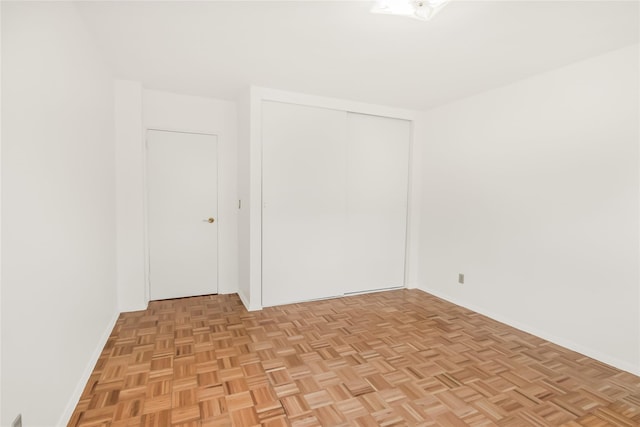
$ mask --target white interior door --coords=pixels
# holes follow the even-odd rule
[[[262,262],[262,305],[268,306],[333,296],[342,295],[344,287],[345,254],[346,164],[345,124],[346,112],[274,102],[264,102],[262,126],[263,161]]]
[[[409,146],[411,139],[411,121],[360,114],[349,113],[347,119],[348,162],[347,173],[347,242],[349,261],[346,273],[349,283],[344,293],[354,293],[394,287],[404,286],[409,165]]]
[[[147,134],[147,176],[148,210],[149,263],[150,299],[155,300],[217,293],[218,260],[217,183],[217,137],[213,135],[150,130]]]

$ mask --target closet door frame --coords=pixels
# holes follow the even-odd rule
[[[418,111],[387,106],[305,94],[255,86],[251,86],[241,93],[238,104],[239,133],[238,137],[239,205],[239,248],[240,252],[238,294],[246,308],[251,311],[262,310],[262,208],[262,140],[261,131],[262,101],[273,101],[326,108],[407,120],[412,122],[412,140],[410,148],[409,209],[405,275],[405,287],[414,288],[419,286],[417,266],[419,265],[418,250],[419,241],[420,174],[421,150],[416,141],[424,139],[427,135],[420,119],[421,115]]]
[[[417,245],[417,237],[412,239],[409,231],[412,226],[412,218],[413,206],[412,202],[416,193],[413,184],[415,171],[412,166],[414,161],[413,130],[415,117],[411,111],[392,109],[364,104],[356,104],[346,101],[312,97],[295,94],[292,98],[289,93],[282,93],[278,91],[265,90],[267,96],[257,97],[260,104],[260,187],[260,234],[261,238],[260,253],[260,306],[275,305],[265,299],[263,284],[264,267],[263,262],[264,256],[262,239],[264,235],[264,230],[262,222],[264,208],[263,191],[264,180],[262,134],[262,117],[264,102],[274,102],[297,105],[303,107],[312,107],[330,110],[337,110],[345,113],[345,120],[349,114],[356,114],[381,117],[382,118],[403,120],[409,122],[406,188],[406,212],[404,235],[404,250],[403,257],[404,261],[403,278],[399,285],[386,288],[366,289],[360,289],[354,292],[343,292],[342,295],[381,291],[387,289],[395,289],[409,287],[411,282],[415,283],[415,279],[410,278],[416,274],[409,270],[411,264],[412,246]],[[326,295],[330,298],[341,295]]]

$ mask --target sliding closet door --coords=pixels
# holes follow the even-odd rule
[[[347,171],[347,236],[349,260],[348,276],[349,286],[345,293],[357,292],[403,286],[404,282],[408,186],[409,145],[411,138],[411,122],[403,120],[349,113],[347,123],[348,156]]]
[[[263,173],[262,194],[263,198],[262,233],[262,305],[268,306],[340,295],[344,290],[346,254],[345,226],[346,222],[346,155],[347,145],[345,139],[346,112],[273,102],[263,102],[262,125]]]

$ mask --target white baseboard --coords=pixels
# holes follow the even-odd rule
[[[624,371],[640,376],[640,367],[590,348],[583,346],[565,338],[559,337],[553,334],[513,320],[501,315],[458,299],[446,294],[422,286],[417,288],[442,299],[457,305],[468,309],[497,321],[566,348]]]
[[[239,296],[243,304],[247,310],[248,311],[257,311],[262,310],[262,306],[251,306],[249,302],[249,298],[241,291],[236,292]]]
[[[221,286],[219,285],[217,293],[223,295],[235,294],[239,294],[239,291],[238,286]]]
[[[390,291],[394,291],[407,288],[403,285],[399,286],[395,286],[383,288],[375,289],[371,289],[362,291],[350,292],[345,293],[332,298],[336,298],[353,296],[374,293],[385,292]]]
[[[92,355],[86,366],[84,371],[76,386],[74,391],[66,407],[56,426],[66,426],[70,420],[77,405],[84,389],[107,342],[119,317],[120,313],[116,311],[109,322],[105,330],[100,338]]]
[[[143,311],[147,310],[148,306],[148,301],[146,305],[141,305],[123,306],[119,306],[118,309],[120,313],[134,312],[139,311]]]

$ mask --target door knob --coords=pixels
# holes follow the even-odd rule
[[[204,219],[203,222],[213,223],[216,220],[212,217],[207,218],[209,219]]]

